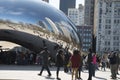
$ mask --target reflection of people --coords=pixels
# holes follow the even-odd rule
[[[46,43],[44,39],[43,42],[43,47],[46,47]]]
[[[60,66],[61,68],[63,65],[63,59],[64,61],[63,51],[61,50],[59,50],[56,56],[56,62],[57,70],[56,75],[58,80],[60,80],[59,75]]]
[[[40,52],[40,53],[42,56],[42,62],[43,60],[42,64],[42,68],[40,72],[40,74],[37,74],[41,76],[44,69],[46,69],[48,73],[48,76],[51,76],[51,73],[48,67],[49,63],[49,50],[48,52],[47,47],[44,47],[43,51]]]

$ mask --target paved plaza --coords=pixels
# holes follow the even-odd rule
[[[40,76],[36,75],[40,72],[41,67],[37,65],[32,66],[28,66],[14,65],[0,65],[0,80],[57,80],[56,77],[56,67],[52,67],[50,68],[52,75],[51,77],[47,77],[47,75],[48,75],[46,71],[43,72],[42,76]],[[103,71],[99,70],[101,71],[96,71],[96,77],[93,77],[93,80],[111,80],[110,77],[111,73],[110,75],[110,70],[108,69],[105,71]],[[71,73],[64,73],[63,68],[62,68],[60,72],[60,76],[61,80],[71,80]],[[81,76],[83,80],[87,80],[88,76],[88,73],[85,69],[84,73],[83,71]],[[120,80],[120,75],[117,75],[118,78],[115,80]],[[119,72],[120,74],[120,71]]]

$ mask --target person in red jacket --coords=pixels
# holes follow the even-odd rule
[[[80,65],[80,55],[78,50],[74,50],[73,53],[73,55],[71,57],[70,62],[71,60],[72,73],[72,80],[73,80],[73,77],[75,73],[75,79],[77,79],[78,75],[77,76],[78,72],[78,69]]]

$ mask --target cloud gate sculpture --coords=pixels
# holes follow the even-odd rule
[[[33,51],[38,52],[39,52],[41,47],[43,47],[42,41],[45,40],[47,43],[49,48],[54,45],[54,43],[62,42],[64,45],[68,45],[72,46],[79,47],[80,43],[76,28],[72,22],[67,18],[65,14],[64,14],[60,11],[46,3],[39,0],[0,0],[0,41],[7,41],[15,43],[23,46]]]

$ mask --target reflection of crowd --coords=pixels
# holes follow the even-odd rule
[[[8,51],[2,51],[1,49],[0,54],[0,64],[14,64],[14,63],[16,59],[16,54],[15,53],[11,51],[7,52]]]
[[[21,52],[17,51],[19,52],[13,51],[1,51],[0,54],[0,63],[3,64],[15,64],[22,65],[35,64],[36,62],[36,54],[33,52]]]
[[[33,52],[25,52],[27,53],[23,52],[18,52],[16,56],[16,64],[35,64],[36,62],[36,54]]]

